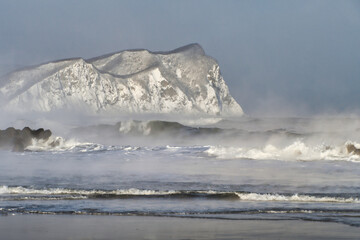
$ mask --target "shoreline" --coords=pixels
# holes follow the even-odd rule
[[[76,239],[193,239],[300,239],[357,239],[360,235],[360,228],[332,222],[320,222],[296,220],[234,220],[170,217],[144,216],[105,216],[83,215],[44,215],[29,214],[25,215],[16,215],[0,216],[0,225],[1,239]]]

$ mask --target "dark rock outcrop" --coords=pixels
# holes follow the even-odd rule
[[[23,128],[22,130],[13,128],[14,127],[10,127],[5,130],[0,130],[0,149],[7,149],[18,152],[23,152],[26,148],[28,146],[32,144],[32,139],[40,140],[44,140],[44,141],[48,140],[52,133],[50,130],[45,130],[42,128],[36,129],[38,130],[33,130],[28,127]]]
[[[355,147],[355,145],[350,143],[346,145],[346,146],[348,153],[358,155],[360,155],[360,149]]]

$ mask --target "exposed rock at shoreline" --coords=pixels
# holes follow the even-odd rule
[[[22,130],[13,128],[14,127],[10,127],[5,130],[0,130],[0,149],[12,150],[13,151],[19,152],[23,152],[26,148],[27,147],[32,144],[32,139],[47,141],[53,133],[49,130],[45,130],[42,128],[36,129],[38,130],[33,130],[28,127],[24,127]]]

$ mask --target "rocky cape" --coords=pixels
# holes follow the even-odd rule
[[[15,112],[48,112],[61,110],[82,111],[87,113],[132,114],[165,114],[172,113],[179,114],[221,116],[239,116],[243,114],[242,109],[230,94],[227,86],[220,72],[219,66],[215,59],[207,56],[199,44],[191,44],[168,52],[153,52],[146,50],[127,50],[86,60],[81,58],[62,60],[52,62],[16,71],[5,76],[0,79],[0,96],[4,110]]]

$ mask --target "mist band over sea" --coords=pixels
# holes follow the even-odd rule
[[[359,178],[360,158],[357,154],[360,118],[303,118],[261,119],[244,117],[236,120],[214,120],[205,124],[186,122],[152,121],[121,121],[115,124],[92,125],[67,129],[62,136],[53,136],[47,141],[35,141],[21,153],[1,151],[0,170],[0,215],[41,214],[155,216],[241,220],[298,220],[332,222],[360,227],[360,182]],[[59,143],[55,146],[48,144],[55,140]]]

